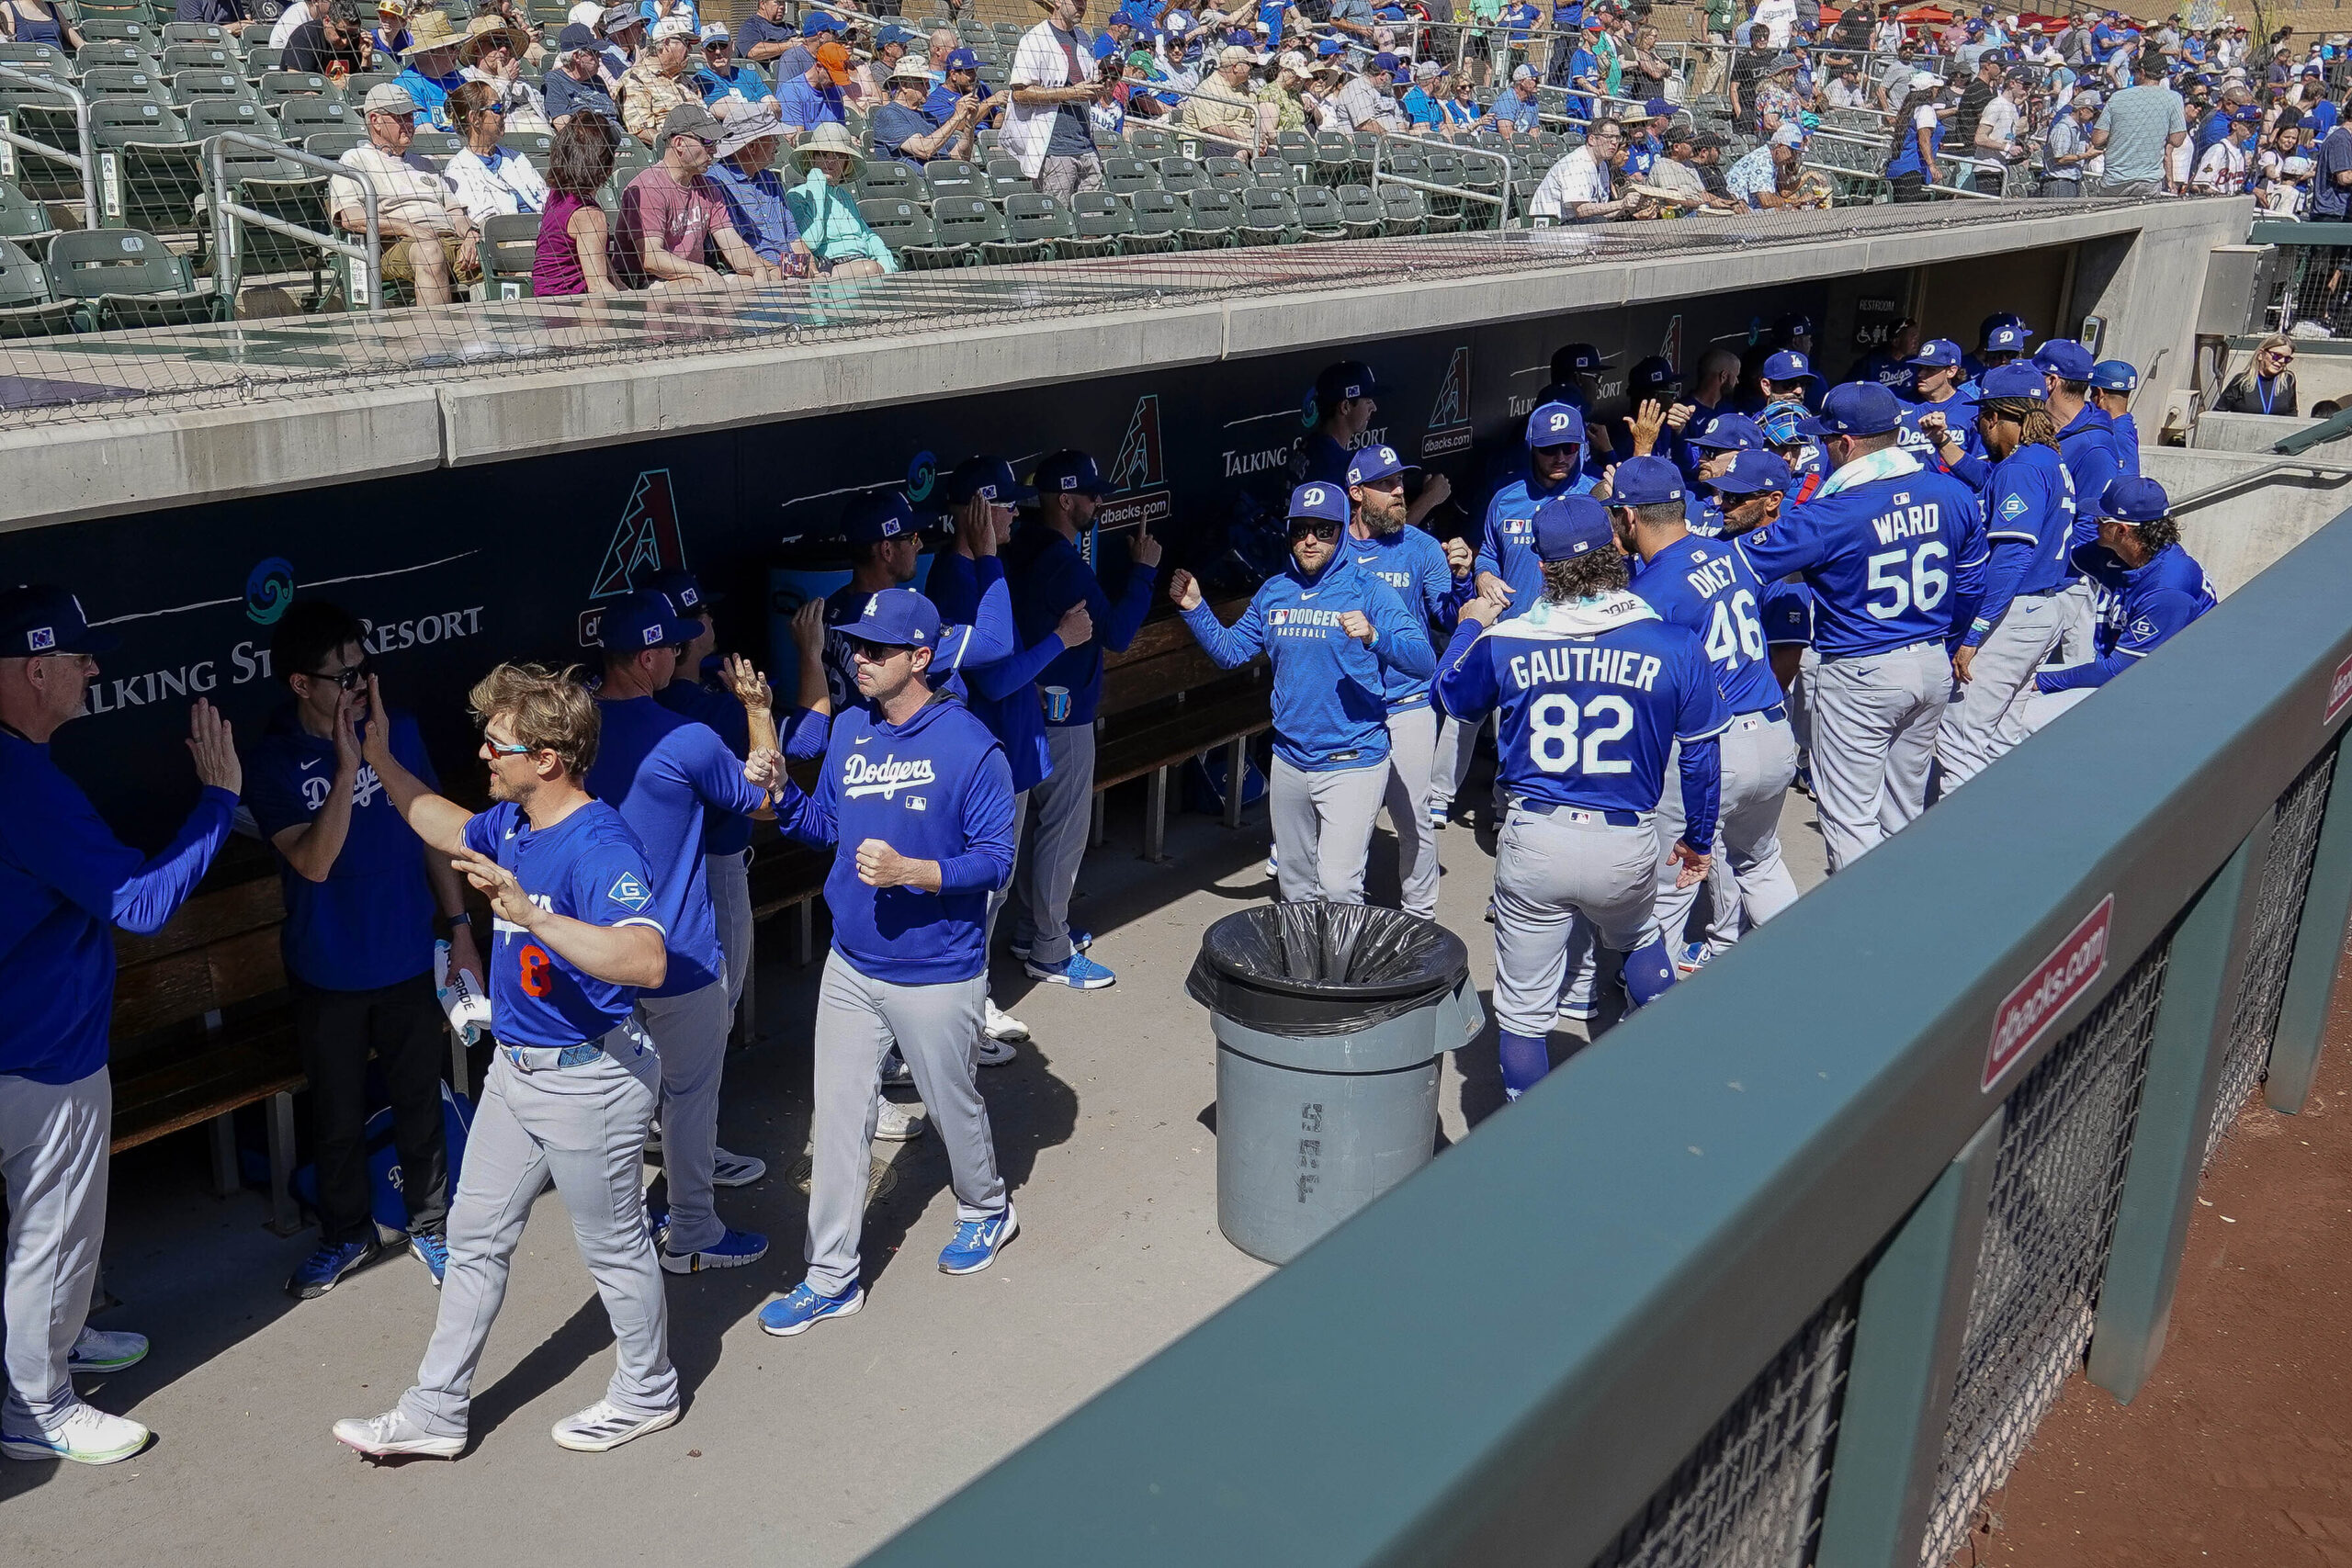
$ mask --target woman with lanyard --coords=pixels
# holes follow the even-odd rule
[[[548,185],[527,158],[499,144],[505,127],[505,112],[493,88],[482,81],[467,81],[450,94],[447,105],[451,121],[466,138],[466,145],[449,159],[444,173],[476,226],[483,225],[490,217],[541,213],[548,202]]]
[[[1930,199],[1927,186],[1943,182],[1935,160],[1944,130],[1938,107],[1943,84],[1935,74],[1925,71],[1913,73],[1907,94],[1895,118],[1896,140],[1885,173],[1892,185],[1891,199],[1895,202],[1922,202]]]
[[[2273,333],[2264,339],[2256,353],[2253,364],[2227,383],[2215,405],[2216,412],[2271,414],[2292,417],[2299,415],[2298,389],[2295,376],[2290,367],[2295,359],[2294,341],[2284,333]]]

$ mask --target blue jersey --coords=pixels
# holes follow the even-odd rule
[[[2140,477],[2140,439],[2133,416],[2128,412],[2110,416],[2110,434],[2121,477]]]
[[[1453,580],[1442,546],[1431,536],[1409,525],[1395,534],[1363,539],[1348,536],[1340,542],[1359,568],[1387,584],[1408,611],[1418,610],[1426,620],[1450,626],[1459,603],[1454,602]],[[1391,713],[1428,705],[1430,683],[1427,672],[1416,676],[1396,666],[1383,666],[1384,692]]]
[[[1871,655],[1945,638],[1951,627],[1954,575],[1966,568],[1972,576],[1985,558],[1977,499],[1967,487],[1950,476],[1925,468],[1898,447],[1888,447],[1840,470],[1814,498],[1769,525],[1739,537],[1736,547],[1760,580],[1799,573],[1815,591],[1815,644],[1825,658]],[[1838,486],[1838,479],[1866,467],[1874,472]]]
[[[1787,646],[1810,647],[1814,639],[1814,590],[1801,581],[1782,580],[1767,582],[1761,603],[1761,616],[1766,642],[1771,648]]]
[[[1157,570],[1133,562],[1118,598],[1114,602],[1075,546],[1044,523],[1031,523],[1015,535],[1003,567],[1011,586],[1013,636],[1000,651],[975,648],[967,661],[976,665],[992,663],[1045,640],[1072,605],[1084,602],[1091,616],[1093,634],[1088,643],[1060,653],[1037,674],[1038,685],[1064,687],[1069,694],[1069,717],[1052,722],[1091,725],[1101,701],[1105,653],[1126,650],[1149,610]]]
[[[1066,651],[1058,633],[1049,630],[1043,638],[992,664],[964,667],[965,704],[998,740],[1005,754],[1015,794],[1023,793],[1051,773],[1051,760],[1036,678]],[[925,589],[944,621],[968,621],[978,616],[984,588],[976,558],[950,550],[935,558]]]
[[[1204,600],[1183,617],[1208,656],[1223,668],[1236,668],[1264,652],[1273,668],[1272,701],[1275,754],[1306,773],[1340,771],[1382,763],[1388,755],[1386,671],[1392,668],[1425,679],[1436,662],[1423,616],[1408,609],[1387,584],[1359,567],[1342,550],[1310,580],[1294,564],[1261,585],[1234,626],[1223,626]],[[1371,649],[1341,628],[1342,612],[1363,613],[1376,631]]]
[[[1732,719],[1697,636],[1668,622],[1631,593],[1614,592],[1569,604],[1541,603],[1488,628],[1466,622],[1449,646],[1436,685],[1447,710],[1469,723],[1497,710],[1501,782],[1515,796],[1553,805],[1597,810],[1652,811],[1661,799],[1669,750],[1715,740]],[[1696,832],[1715,820],[1713,804],[1691,818],[1693,847],[1702,848]]]
[[[280,930],[281,953],[288,974],[307,987],[335,991],[372,990],[426,974],[433,964],[435,903],[425,874],[425,847],[393,805],[371,765],[362,762],[352,783],[352,804],[345,843],[322,882],[311,882],[279,856],[286,919]],[[244,800],[266,840],[311,822],[324,805],[336,769],[334,742],[303,730],[290,701],[280,708],[245,760]],[[390,716],[389,746],[396,759],[431,789],[439,785],[413,717],[396,711]]]
[[[2091,579],[2114,594],[2120,610],[2120,630],[2106,651],[2097,660],[2036,677],[2037,690],[2046,693],[2101,686],[2212,608],[2217,600],[2201,567],[2178,545],[2170,546],[2139,569],[2128,569],[2104,547],[2094,545],[2076,552],[2074,562]]]
[[[1353,451],[1318,429],[1303,437],[1289,464],[1294,483],[1320,482],[1346,486],[1348,471],[1353,460]]]
[[[1632,592],[1666,621],[1693,632],[1715,671],[1717,683],[1731,715],[1756,713],[1781,705],[1784,696],[1770,670],[1761,617],[1762,586],[1728,541],[1686,536],[1646,562],[1634,564]]]
[[[748,758],[750,751],[749,716],[740,701],[729,694],[682,675],[654,694],[663,707],[711,728],[738,759]],[[752,829],[752,819],[737,814],[714,810],[706,813],[703,849],[705,854],[739,854],[748,848]]]
[[[2024,445],[1993,468],[1984,502],[1986,540],[1998,555],[2002,542],[2022,543],[2030,552],[2018,562],[2013,594],[2045,594],[2063,586],[2071,575],[2067,565],[2077,507],[2071,477],[2057,453],[2044,445]],[[1982,613],[1987,620],[1997,619],[1998,606],[1988,600]]]
[[[2076,549],[2096,542],[2098,519],[2101,516],[2100,504],[2109,485],[2121,471],[2109,415],[2087,403],[2058,434],[2060,455],[2074,481],[2077,505],[2075,527],[2071,547]]]
[[[1589,493],[1597,481],[1580,471],[1557,487],[1543,488],[1524,474],[1498,489],[1488,504],[1475,570],[1498,575],[1513,592],[1513,606],[1523,609],[1541,597],[1543,587],[1541,564],[1532,548],[1532,517],[1543,502],[1562,495]]]
[[[533,903],[553,913],[600,926],[645,925],[662,931],[644,850],[617,810],[600,801],[589,801],[545,830],[536,829],[516,803],[502,802],[469,820],[464,830],[465,846],[513,873]],[[502,1044],[531,1047],[561,1047],[597,1040],[631,1015],[639,990],[588,976],[540,943],[524,927],[494,919],[489,981],[493,1029]]]
[[[1903,409],[1897,434],[1900,446],[1925,464],[1941,467],[1935,446],[1920,430],[1920,421],[1929,413],[1940,413],[1952,438],[1959,442],[1966,454],[1975,457],[1983,452],[1981,439],[1974,423],[1978,404],[1974,396],[1958,392],[1942,402],[1919,402],[1908,404]]]
[[[1692,481],[1684,491],[1685,524],[1691,533],[1709,538],[1721,537],[1724,520],[1720,497],[1702,481]]]

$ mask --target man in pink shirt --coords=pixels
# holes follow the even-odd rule
[[[704,262],[707,243],[714,242],[736,276],[763,283],[781,281],[779,269],[757,256],[734,228],[723,197],[706,174],[724,127],[702,104],[686,104],[671,110],[661,126],[662,162],[636,175],[623,193],[616,246],[620,272],[627,282],[637,287],[707,287],[722,282],[722,275]]]

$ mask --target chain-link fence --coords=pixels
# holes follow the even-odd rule
[[[2335,764],[2334,751],[2324,751],[2280,796],[2266,856],[2230,1035],[2202,1158],[2209,1164],[2246,1098],[2265,1074],[2283,1001],[2289,965],[2303,908]]]
[[[1781,1350],[1593,1568],[1783,1568],[1812,1561],[1857,1317],[1859,1276],[1833,1295]]]

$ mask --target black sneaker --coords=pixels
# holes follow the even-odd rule
[[[372,1235],[363,1239],[341,1244],[323,1244],[289,1277],[285,1290],[296,1300],[311,1300],[324,1295],[349,1276],[383,1258],[384,1248],[379,1237]]]

